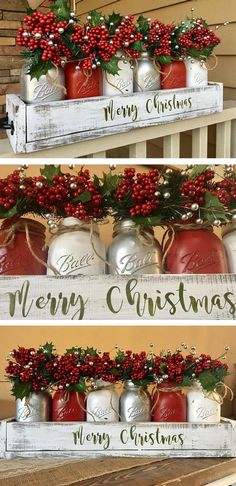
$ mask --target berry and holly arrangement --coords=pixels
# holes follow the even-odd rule
[[[12,394],[17,398],[27,398],[33,392],[58,390],[67,391],[85,392],[93,387],[96,380],[101,380],[111,383],[116,383],[130,380],[136,385],[145,387],[149,385],[169,382],[181,386],[191,387],[197,379],[205,391],[213,391],[219,382],[223,382],[228,373],[228,365],[223,361],[226,357],[229,347],[225,347],[224,353],[216,359],[207,354],[197,354],[195,345],[190,348],[184,343],[173,352],[171,350],[163,351],[159,354],[153,353],[153,344],[150,345],[151,351],[134,352],[130,350],[121,350],[117,345],[115,353],[99,351],[91,347],[84,348],[80,347],[73,347],[69,349],[62,355],[58,355],[52,343],[47,343],[37,349],[33,348],[18,347],[9,353],[8,364],[5,370],[8,378],[12,384]],[[189,353],[184,356],[182,349]]]
[[[35,10],[29,9],[17,35],[17,44],[25,48],[23,55],[29,63],[29,72],[32,78],[38,78],[54,66],[61,66],[72,60],[78,60],[80,69],[85,73],[89,73],[98,67],[110,74],[114,75],[120,73],[118,64],[120,57],[119,52],[123,52],[124,57],[135,62],[140,56],[140,52],[147,52],[156,63],[168,64],[177,59],[183,60],[189,56],[205,61],[210,57],[214,48],[220,43],[220,39],[207,24],[205,20],[198,18],[187,19],[177,24],[165,24],[156,19],[152,20],[139,15],[137,19],[132,15],[123,16],[115,12],[107,16],[97,11],[90,12],[85,22],[81,21],[70,9],[66,0],[56,0],[49,13],[44,14]]]

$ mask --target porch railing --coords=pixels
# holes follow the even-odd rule
[[[190,137],[191,155],[192,158],[204,158],[208,156],[209,140],[209,127],[216,126],[216,130],[214,138],[216,158],[236,158],[236,100],[224,102],[224,108],[223,112],[156,126],[135,129],[125,133],[115,134],[92,140],[78,142],[60,147],[51,148],[36,152],[18,155],[14,154],[7,138],[0,140],[0,158],[23,158],[76,157],[106,158],[111,156],[110,151],[112,151],[112,157],[125,157],[122,153],[122,149],[126,149],[126,157],[135,158],[148,158],[152,157],[177,158],[181,157],[181,146],[180,141],[181,135],[186,134]],[[152,154],[148,156],[148,144],[152,144]]]

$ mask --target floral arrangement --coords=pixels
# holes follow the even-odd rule
[[[169,64],[174,59],[183,59],[187,56],[206,60],[212,53],[213,50],[221,41],[208,26],[204,19],[187,19],[179,24],[165,24],[156,19],[152,20],[139,15],[137,20],[131,15],[123,16],[115,12],[107,16],[95,10],[89,13],[85,22],[77,18],[75,13],[70,11],[67,0],[56,0],[49,13],[43,14],[35,10],[29,9],[17,36],[17,43],[25,48],[24,57],[30,62],[29,71],[31,77],[39,78],[42,74],[46,74],[53,65],[59,66],[73,59],[79,61],[80,68],[87,73],[100,66],[103,70],[113,75],[119,72],[118,62],[119,58],[118,51],[122,51],[129,60],[139,58],[142,51],[147,51],[154,60],[163,64]]]
[[[55,349],[52,343],[47,343],[37,349],[20,347],[10,353],[6,370],[7,375],[12,384],[12,394],[17,398],[27,397],[34,391],[57,389],[63,391],[70,391],[85,392],[97,379],[112,383],[121,382],[131,380],[137,385],[145,387],[150,384],[160,384],[168,381],[180,386],[191,386],[197,380],[207,392],[214,390],[218,384],[223,382],[228,373],[228,365],[221,360],[225,358],[230,347],[226,347],[224,352],[217,360],[206,354],[197,355],[194,345],[189,350],[187,345],[183,342],[182,347],[190,352],[184,357],[179,347],[174,353],[169,350],[157,354],[152,351],[133,352],[129,350],[121,350],[116,345],[116,352],[113,358],[109,352],[100,352],[91,347],[83,348],[76,347],[66,350],[65,354],[60,356],[55,353]]]

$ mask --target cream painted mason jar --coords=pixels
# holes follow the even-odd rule
[[[103,96],[112,96],[126,94],[133,94],[133,67],[131,62],[126,59],[123,51],[118,51],[116,55],[120,58],[118,64],[119,70],[118,74],[114,75],[108,73],[103,71]]]
[[[65,97],[65,78],[63,69],[61,67],[48,69],[48,75],[42,75],[38,80],[35,78],[31,79],[31,77],[28,73],[29,69],[29,65],[24,65],[21,72],[20,84],[21,90],[21,96],[22,100],[29,104],[31,104],[47,102],[63,100]]]
[[[207,392],[202,389],[201,385],[197,382],[194,386],[187,394],[187,421],[194,423],[219,423],[221,415],[221,406],[219,401],[220,397],[218,393],[213,391],[211,392]]]
[[[152,227],[142,227],[141,229],[130,219],[124,219],[124,220],[115,224],[113,234],[113,240],[108,250],[107,259],[109,263],[108,268],[108,273],[112,274],[127,275],[150,274],[161,274],[161,265],[162,255],[160,245],[154,237],[154,233]]]
[[[52,400],[50,394],[47,392],[32,392],[28,398],[18,399],[16,401],[16,422],[43,422],[50,421],[51,415],[51,404]]]
[[[134,92],[143,92],[155,90],[160,90],[160,73],[149,56],[147,52],[143,52],[140,55],[140,59],[136,63],[134,69]]]
[[[86,420],[88,422],[119,422],[119,399],[118,395],[115,390],[115,386],[111,383],[100,380],[96,380],[94,386],[94,390],[90,391],[87,397],[86,411],[87,409]]]
[[[72,217],[67,217],[62,219],[59,225],[58,232],[54,237],[49,247],[48,256],[48,265],[56,269],[59,274],[63,276],[76,275],[96,275],[105,273],[105,247],[99,237],[99,230],[97,224],[93,224],[93,233],[92,238],[90,232],[91,228],[90,223],[84,223],[76,218]],[[54,275],[53,269],[49,268],[47,270],[47,275]]]
[[[192,59],[187,59],[185,60],[186,72],[186,86],[191,88],[192,87],[200,87],[207,86],[208,84],[208,70],[205,62],[202,62],[196,59],[190,58]]]
[[[225,248],[228,261],[229,271],[231,273],[236,273],[236,222],[232,222],[232,223],[226,225],[223,229],[222,233],[223,243]]]

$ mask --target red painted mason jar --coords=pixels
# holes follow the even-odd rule
[[[166,267],[167,271],[173,274],[221,274],[228,273],[228,266],[226,254],[223,244],[219,237],[214,234],[212,228],[208,229],[188,229],[183,226],[183,229],[178,229],[176,232],[172,243],[168,239],[166,248],[170,245],[166,258]]]
[[[57,422],[71,422],[75,421],[76,422],[85,421],[85,394],[73,391],[59,391],[59,390],[55,392],[52,401],[52,421]]]
[[[157,422],[187,422],[187,401],[186,397],[181,390],[175,390],[176,386],[178,386],[173,383],[169,382],[164,382],[159,385],[159,390],[155,392],[153,398],[152,421]]]
[[[87,77],[80,68],[79,63],[75,61],[76,62],[70,62],[66,64],[64,69],[65,75],[65,85],[67,93],[65,98],[70,99],[87,98],[92,97],[101,96],[102,90],[102,82],[101,69],[97,68],[91,71]]]
[[[40,260],[46,263],[47,259],[47,251],[43,250],[45,243],[45,227],[40,223],[31,219],[23,218],[16,219],[12,218],[11,220],[5,220],[1,226],[0,235],[0,275],[42,275],[46,274],[46,267],[39,261]],[[26,226],[28,229],[28,242],[27,239]],[[37,256],[38,260],[34,257],[33,253]]]
[[[161,89],[166,90],[164,89],[168,89],[185,88],[187,83],[186,67],[183,61],[176,60],[171,62],[171,64],[161,64]]]

